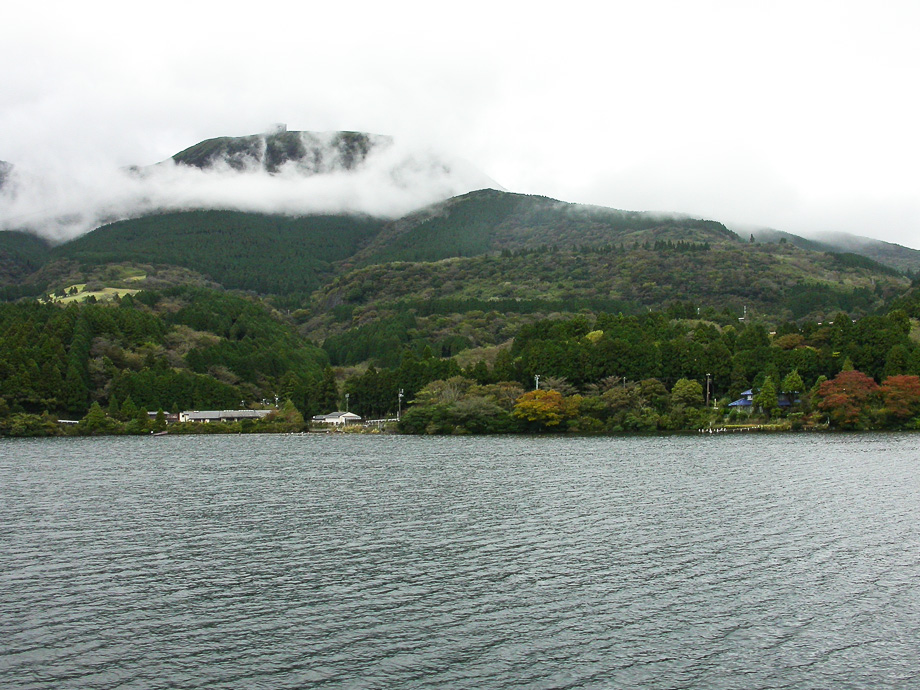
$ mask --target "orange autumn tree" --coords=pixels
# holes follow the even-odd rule
[[[886,414],[897,426],[917,416],[920,411],[920,377],[913,375],[898,375],[886,377],[880,389]]]
[[[827,413],[832,423],[836,426],[845,429],[865,428],[868,424],[867,420],[870,403],[877,397],[879,386],[872,378],[855,369],[843,370],[833,379],[825,381],[818,387],[819,409]]]

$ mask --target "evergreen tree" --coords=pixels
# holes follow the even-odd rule
[[[62,393],[62,401],[66,410],[72,413],[81,413],[87,409],[87,403],[89,395],[89,390],[85,381],[83,374],[75,361],[71,358],[64,381]]]
[[[136,419],[138,410],[130,395],[129,395],[121,406],[120,410],[121,418],[125,420]]]
[[[339,401],[340,397],[337,383],[335,373],[331,367],[328,366],[324,369],[322,378],[320,382],[316,397],[319,406],[324,414],[330,412],[338,410]]]
[[[769,416],[775,414],[778,409],[778,397],[776,387],[771,376],[767,376],[764,380],[761,390],[754,396],[753,403]]]
[[[794,369],[782,380],[781,387],[781,391],[790,404],[794,404],[798,395],[802,393],[804,388],[804,384],[798,370]]]
[[[81,433],[92,435],[106,433],[112,429],[114,425],[107,417],[98,402],[93,402],[86,414],[79,424],[79,429]]]

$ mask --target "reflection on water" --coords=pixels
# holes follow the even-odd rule
[[[335,437],[318,435],[20,440],[0,441],[0,686],[37,688],[316,687],[409,688],[719,688],[912,687],[920,680],[920,486],[915,435],[732,436],[612,439]]]

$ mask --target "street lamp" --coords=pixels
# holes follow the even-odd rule
[[[535,390],[539,390],[539,382],[540,376],[541,375],[537,374],[534,376],[535,382]]]
[[[401,414],[401,402],[404,396],[403,388],[400,388],[398,394],[398,403],[397,422],[401,421],[400,420]]]

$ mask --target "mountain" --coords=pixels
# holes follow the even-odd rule
[[[361,132],[300,132],[278,128],[274,132],[237,137],[220,137],[202,141],[154,165],[105,170],[87,163],[86,169],[24,170],[16,179],[16,195],[9,194],[9,179],[0,198],[0,229],[31,231],[58,241],[72,239],[110,222],[170,212],[194,210],[226,210],[294,216],[349,214],[391,219],[471,190],[500,185],[465,160],[414,142]]]
[[[119,181],[146,201],[126,200],[93,217],[125,217],[55,246],[31,233],[0,231],[0,400],[0,414],[54,410],[81,415],[92,402],[105,403],[114,413],[129,400],[146,408],[235,404],[290,397],[305,416],[337,407],[344,391],[368,414],[387,415],[397,389],[411,398],[426,382],[460,374],[460,359],[479,382],[529,386],[533,375],[566,376],[572,384],[597,385],[608,379],[660,377],[669,387],[684,376],[744,391],[771,366],[773,379],[799,368],[810,387],[821,376],[833,376],[848,358],[873,375],[916,369],[916,346],[905,344],[916,331],[917,298],[903,269],[915,267],[920,252],[848,235],[807,239],[773,229],[740,236],[716,220],[618,210],[499,190],[482,174],[430,152],[411,151],[388,137],[352,132],[321,134],[279,129],[269,134],[209,139]],[[356,368],[341,392],[328,365]],[[903,311],[882,317],[894,305]]]
[[[622,211],[608,208],[568,203],[545,197],[510,193],[493,189],[482,189],[435,204],[387,225],[352,261],[356,266],[393,261],[430,261],[457,256],[470,256],[505,251],[517,251],[548,246],[560,248],[583,247],[600,247],[617,243],[629,243],[664,240],[689,243],[735,243],[739,237],[718,222],[681,217]]]
[[[911,282],[898,272],[860,256],[809,251],[790,245],[774,245],[727,242],[717,245],[675,242],[660,239],[654,242],[587,247],[546,247],[425,261],[380,263],[358,266],[340,275],[313,295],[312,318],[303,331],[318,339],[343,333],[348,340],[354,341],[353,329],[392,319],[408,312],[431,319],[406,327],[406,333],[435,329],[446,338],[451,332],[469,337],[470,346],[493,345],[514,334],[508,327],[511,315],[590,312],[639,313],[650,310],[666,310],[677,304],[692,305],[692,311],[679,311],[686,315],[699,313],[727,324],[744,317],[775,324],[800,319],[824,320],[843,310],[855,316],[873,313],[907,290]],[[471,320],[481,323],[505,321],[486,341],[459,322]],[[444,316],[452,314],[470,315],[445,330]]]
[[[745,241],[716,221],[569,204],[549,198],[485,189],[438,202],[394,220],[347,214],[278,215],[221,210],[175,211],[111,223],[55,248],[27,233],[0,232],[0,301],[17,303],[0,305],[0,360],[5,406],[32,412],[54,409],[80,414],[93,401],[154,407],[225,405],[283,395],[308,416],[338,404],[334,367],[358,366],[382,391],[381,413],[391,400],[396,375],[373,367],[401,367],[399,383],[409,394],[427,381],[459,374],[457,356],[487,379],[523,381],[540,372],[587,382],[610,376],[662,376],[669,386],[680,377],[715,372],[719,387],[728,387],[736,363],[744,364],[744,389],[765,365],[760,352],[731,356],[736,339],[771,341],[766,323],[776,328],[783,372],[826,354],[823,368],[811,367],[810,381],[838,370],[838,344],[820,324],[883,313],[911,287],[910,278],[865,256],[800,246],[790,241]],[[587,323],[637,322],[649,318],[667,345],[654,345],[590,329]],[[882,369],[901,356],[887,341],[875,348],[854,350],[853,357]],[[514,344],[547,329],[555,334],[545,349],[525,355]],[[591,337],[608,339],[597,363],[582,361]],[[649,352],[660,367],[629,368]],[[371,395],[346,387],[360,404],[370,405]],[[117,299],[114,309],[94,304]],[[905,338],[911,324],[899,324]]]
[[[338,132],[322,133],[295,131],[280,129],[270,133],[238,137],[220,137],[203,141],[172,156],[171,160],[177,164],[207,170],[224,165],[238,171],[251,171],[257,168],[270,173],[278,173],[285,165],[291,165],[299,174],[312,175],[354,170],[364,162],[372,151],[390,148],[394,140],[390,137],[359,132]]]
[[[853,253],[835,242],[809,240],[778,231],[757,231],[754,244],[717,221],[677,215],[631,212],[485,188],[449,195],[456,182],[484,178],[479,172],[454,178],[454,165],[434,154],[408,151],[389,137],[355,132],[314,133],[279,130],[267,134],[209,139],[176,154],[166,164],[139,171],[138,180],[193,185],[204,179],[209,189],[230,189],[199,207],[202,197],[189,191],[186,205],[108,224],[52,248],[25,234],[0,238],[0,275],[6,298],[35,294],[40,288],[67,300],[183,284],[246,291],[294,315],[303,336],[319,341],[374,344],[333,359],[340,363],[356,363],[414,337],[438,345],[443,353],[469,346],[496,345],[512,336],[517,324],[554,313],[660,311],[681,304],[729,323],[747,315],[770,322],[830,318],[840,310],[860,316],[881,309],[910,286],[908,277],[864,254],[885,243],[852,245]],[[328,194],[346,180],[385,199],[402,189],[416,206],[395,218],[343,208],[329,211],[285,207],[285,213],[253,211],[237,197],[248,194],[267,207],[284,205],[265,190],[294,181],[296,193]],[[478,313],[504,315],[483,331],[469,325]],[[350,199],[357,187],[339,187],[343,199]],[[321,182],[315,187],[299,186],[303,180]],[[434,201],[418,207],[426,195]]]
[[[773,229],[763,228],[754,230],[750,233],[760,242],[777,243],[786,242],[802,248],[817,251],[858,254],[901,271],[920,272],[920,251],[900,245],[845,233],[821,232],[808,239],[789,233]]]
[[[123,276],[125,267],[136,266],[136,274],[215,285],[267,295],[284,308],[309,310],[305,334],[322,338],[379,317],[382,312],[407,309],[453,313],[497,309],[514,314],[588,310],[627,311],[662,309],[675,302],[690,302],[740,316],[745,309],[771,321],[824,317],[840,310],[868,314],[905,290],[910,281],[893,269],[862,256],[784,242],[751,244],[715,221],[570,204],[548,198],[484,189],[448,199],[393,221],[354,215],[311,215],[296,217],[228,211],[189,211],[159,214],[110,224],[54,248],[15,249],[20,278],[32,269],[34,282],[69,285],[98,281],[105,266],[120,265],[113,277]],[[112,288],[144,287],[115,282]],[[169,265],[186,271],[163,272]]]
[[[766,243],[788,243],[801,248],[810,250],[827,252],[840,251],[840,248],[834,245],[812,240],[790,233],[770,228],[758,228],[751,231],[750,235],[754,237],[757,242]]]
[[[844,251],[866,256],[880,263],[894,267],[902,271],[910,270],[916,272],[920,271],[920,251],[892,243],[844,233],[824,232],[816,235],[816,239],[824,243],[836,247],[838,251]]]

